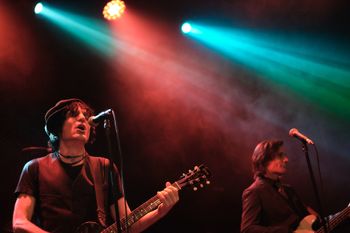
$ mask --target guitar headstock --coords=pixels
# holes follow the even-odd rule
[[[187,173],[183,173],[179,180],[175,182],[177,186],[181,189],[182,187],[191,186],[193,186],[192,187],[194,191],[198,190],[198,187],[203,188],[205,184],[209,185],[210,183],[211,182],[207,179],[211,176],[209,169],[202,164],[202,165],[193,167],[193,170],[189,170]]]

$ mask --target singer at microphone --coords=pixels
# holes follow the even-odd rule
[[[289,135],[298,139],[304,143],[305,143],[309,144],[314,145],[314,142],[310,139],[298,131],[298,129],[294,128],[292,128],[291,130],[290,128]]]
[[[60,100],[47,111],[44,117],[45,123],[44,129],[47,134],[51,151],[45,156],[31,160],[23,168],[15,191],[16,201],[14,207],[12,228],[17,232],[91,232],[91,229],[99,229],[100,222],[108,225],[109,219],[104,216],[112,216],[116,213],[131,212],[123,191],[123,185],[118,166],[104,157],[90,154],[86,149],[90,148],[87,143],[93,143],[94,128],[89,126],[88,121],[96,123],[110,116],[113,112],[109,109],[95,116],[92,108],[83,101],[76,98]],[[148,228],[167,214],[179,200],[178,190],[180,186],[175,186],[167,181],[165,187],[156,194],[157,199],[156,208],[149,209],[138,218],[138,223],[128,225],[130,232],[140,232]],[[109,208],[108,201],[115,203],[116,209]],[[35,210],[43,214],[35,215],[33,223],[34,213],[30,210]],[[100,201],[96,201],[96,197],[101,197]],[[100,211],[104,214],[100,219]],[[74,209],[69,203],[74,203]],[[43,189],[45,195],[40,194]],[[77,216],[81,217],[77,222]]]
[[[89,117],[88,122],[89,124],[94,126],[98,125],[101,121],[105,119],[112,113],[112,109],[108,109],[108,110],[102,112],[95,116],[93,116]]]

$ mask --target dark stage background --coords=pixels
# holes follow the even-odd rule
[[[110,108],[116,111],[125,166],[125,185],[127,198],[130,206],[135,208],[163,188],[165,181],[178,179],[181,174],[197,164],[205,164],[212,172],[211,184],[196,192],[186,189],[181,192],[180,201],[166,217],[150,228],[147,232],[189,232],[212,233],[239,232],[241,208],[241,193],[252,181],[250,165],[250,156],[256,144],[263,139],[274,138],[284,139],[289,157],[289,171],[284,181],[293,185],[306,203],[317,209],[305,158],[299,142],[288,136],[289,129],[295,127],[313,139],[318,147],[324,184],[323,200],[325,212],[330,214],[345,208],[350,200],[350,190],[349,117],[350,101],[348,76],[334,87],[331,76],[313,82],[314,87],[304,92],[294,92],[283,80],[292,76],[281,77],[281,82],[262,77],[238,62],[231,60],[182,35],[178,27],[187,19],[202,21],[213,21],[236,27],[277,33],[284,38],[296,38],[303,35],[311,39],[313,48],[322,53],[325,40],[333,55],[342,54],[336,65],[349,72],[349,9],[347,1],[237,0],[177,0],[126,1],[130,25],[119,23],[113,26],[114,33],[129,44],[112,57],[105,56],[45,19],[33,14],[34,1],[16,0],[1,0],[0,5],[0,119],[2,126],[0,132],[1,162],[0,227],[4,233],[10,225],[15,199],[13,193],[23,165],[29,159],[44,155],[41,151],[23,152],[21,148],[46,145],[43,117],[47,109],[62,98],[78,97],[92,105],[97,112]],[[48,1],[57,8],[103,20],[100,15],[105,1]],[[99,127],[96,144],[88,147],[91,153],[102,155],[106,152],[104,133]],[[310,100],[306,96],[317,92],[318,88],[324,88],[341,97],[345,101],[339,102],[327,96],[318,95]],[[317,165],[314,150],[310,147],[312,164]]]

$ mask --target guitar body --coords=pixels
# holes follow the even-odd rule
[[[84,223],[78,227],[78,229],[74,232],[77,233],[99,233],[103,231],[103,229],[98,223],[94,222],[86,222]]]
[[[317,218],[317,217],[313,215],[309,215],[305,217],[300,222],[297,228],[294,232],[295,233],[313,233],[315,232],[312,227],[315,222],[316,222]]]
[[[303,219],[299,224],[298,228],[293,232],[296,233],[322,233],[331,232],[338,225],[343,221],[348,218],[350,217],[350,205],[347,207],[339,212],[331,218],[330,219],[327,225],[328,230],[326,232],[323,227],[317,230],[313,230],[313,226],[317,220],[317,217],[313,215],[309,215],[303,218]]]

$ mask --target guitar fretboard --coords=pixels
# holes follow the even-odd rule
[[[155,195],[147,201],[133,211],[126,217],[120,220],[121,226],[123,232],[125,231],[127,227],[129,227],[140,219],[148,213],[156,209],[161,203],[161,202],[156,195]],[[119,233],[117,228],[117,224],[115,223],[103,230],[101,233]]]
[[[117,223],[116,222],[99,233],[120,233],[125,232],[125,230],[140,219],[148,213],[158,208],[161,202],[157,196],[157,194],[147,201],[133,211],[126,217],[120,220],[121,228],[121,232],[118,231]],[[195,184],[201,183],[205,180],[209,185],[207,178],[210,177],[210,173],[208,169],[204,165],[194,166],[194,171],[189,170],[188,174],[183,174],[181,178],[177,181],[171,184],[180,191],[182,188],[190,185],[195,187]]]
[[[328,226],[328,231],[332,231],[335,227],[343,221],[350,216],[350,206],[349,206],[343,210],[330,220]],[[318,230],[317,233],[325,233],[326,231],[322,228]]]
[[[130,214],[129,214],[127,218],[124,218],[121,220],[122,230],[125,230],[128,225],[128,227],[130,226],[136,222],[148,213],[156,209],[161,203],[161,202],[156,195],[137,208]]]

